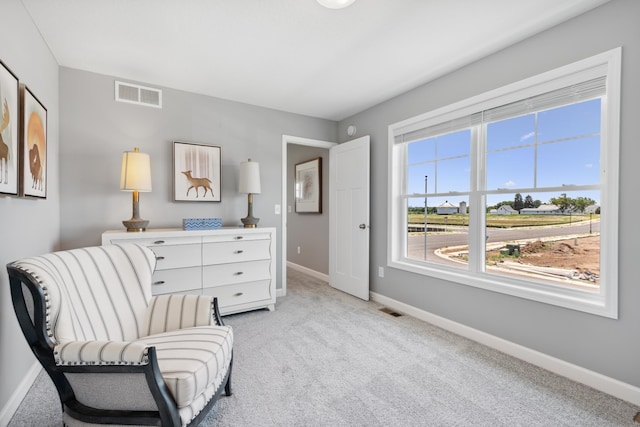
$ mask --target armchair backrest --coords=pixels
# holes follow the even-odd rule
[[[31,282],[30,286],[39,286],[38,293],[46,299],[45,328],[50,340],[55,344],[62,341],[95,340],[129,341],[140,337],[143,326],[145,312],[151,296],[151,282],[156,263],[155,255],[150,249],[136,244],[123,244],[91,247],[51,253],[14,262],[7,266],[12,277],[12,269],[22,273],[22,282],[25,277]]]

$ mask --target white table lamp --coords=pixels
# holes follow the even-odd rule
[[[253,217],[253,211],[252,207],[253,203],[253,194],[259,194],[261,191],[259,165],[259,163],[249,160],[240,164],[239,185],[239,193],[248,193],[248,212],[247,217],[241,219],[242,222],[245,228],[255,228],[260,219]]]
[[[144,153],[140,153],[137,147],[132,151],[127,151],[123,153],[120,187],[121,191],[131,191],[133,194],[133,211],[131,219],[122,221],[128,231],[145,231],[149,221],[139,218],[139,192],[149,192],[152,190],[150,165],[150,158],[148,154]]]

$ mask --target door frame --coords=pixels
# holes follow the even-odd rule
[[[282,271],[281,278],[281,288],[277,288],[276,296],[281,297],[286,295],[287,287],[287,279],[286,275],[287,267],[287,216],[288,212],[287,187],[287,173],[288,169],[287,158],[287,148],[289,144],[292,144],[329,149],[339,144],[334,142],[313,139],[282,134],[282,177],[281,200],[281,252],[281,267]]]

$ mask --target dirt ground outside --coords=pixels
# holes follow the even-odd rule
[[[585,280],[596,284],[599,283],[600,269],[600,236],[583,237],[544,242],[540,240],[521,245],[519,253],[512,256],[505,256],[499,249],[487,252],[487,260],[493,260],[497,263],[504,262],[516,262],[522,265],[570,270],[578,272],[581,280]]]
[[[581,272],[588,271],[600,275],[600,236],[586,237],[549,242],[544,243],[540,241],[533,242],[526,245],[521,248],[520,260],[525,263],[532,265],[571,269],[574,269]]]
[[[535,271],[572,278],[584,283],[599,284],[600,268],[600,235],[595,236],[575,237],[550,241],[539,240],[520,244],[519,251],[508,255],[506,245],[487,251],[486,258],[488,264],[509,269],[518,266],[517,270],[527,271],[527,266],[541,267],[544,269],[530,269],[531,274]],[[443,254],[466,262],[467,255],[456,250],[444,251]],[[577,275],[567,274],[572,271],[576,271]]]

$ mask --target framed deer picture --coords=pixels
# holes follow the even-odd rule
[[[19,140],[19,116],[18,112],[19,96],[19,82],[17,77],[0,61],[0,194],[11,195],[17,196],[19,188],[18,184],[19,180],[19,167],[18,156],[19,150],[18,146]]]
[[[221,202],[221,147],[217,146],[184,142],[173,142],[173,183],[174,201],[211,202]]]
[[[25,85],[21,85],[21,155],[21,195],[27,197],[46,198],[47,180],[47,110],[44,106]]]

